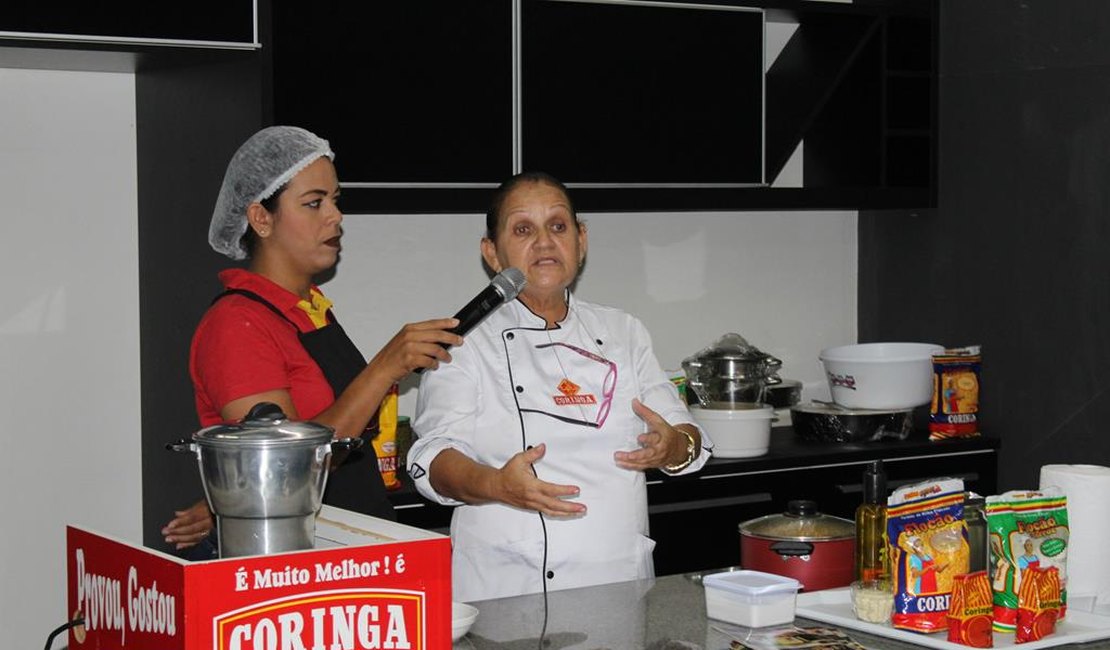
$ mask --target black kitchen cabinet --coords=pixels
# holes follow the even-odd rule
[[[628,5],[527,0],[521,4],[522,168],[547,170],[572,187],[602,185],[607,189],[648,187],[763,186],[763,12],[755,8],[666,5]]]
[[[665,477],[660,473],[649,484],[649,512],[652,538],[657,542],[654,557],[658,575],[741,565],[739,523],[761,516],[785,512],[788,501],[799,499],[814,500],[822,513],[850,519],[862,499],[862,473],[871,461],[883,459],[889,489],[940,477],[962,478],[967,490],[990,495],[997,491],[997,440],[983,437],[964,441],[931,442],[922,434],[905,441],[881,441],[865,443],[807,443],[798,439],[790,429],[773,429],[771,450],[765,456],[744,460],[713,459],[701,472],[689,476]]]
[[[712,2],[618,3],[490,0],[341,3],[334,0],[312,4],[274,3],[272,27],[273,121],[304,125],[335,142],[347,213],[482,212],[494,185],[520,169],[545,169],[567,181],[583,211],[916,208],[933,206],[935,157],[935,0],[866,0],[850,3],[803,0],[721,0]],[[798,26],[767,73],[749,47],[761,34],[757,20]],[[802,187],[773,186],[800,144],[805,155]]]
[[[459,2],[455,0],[420,0],[408,2],[353,3],[336,1],[273,3],[273,81],[275,122],[303,126],[330,140],[337,151],[336,163],[343,185],[346,211],[439,210],[472,205],[475,196],[481,201],[513,170],[511,1]],[[425,192],[447,197],[446,205],[424,197]]]
[[[157,41],[181,45],[187,44],[220,47],[252,47],[258,42],[256,0],[195,0],[185,3],[153,3],[142,0],[104,0],[97,2],[82,0],[58,0],[46,3],[27,0],[5,0],[0,6],[0,38],[27,39],[37,41],[69,41],[90,44],[145,42]]]
[[[739,523],[761,516],[784,512],[790,500],[807,499],[816,501],[822,513],[851,519],[862,500],[862,476],[864,468],[876,459],[883,459],[890,489],[939,477],[962,478],[966,489],[986,495],[997,493],[997,463],[999,440],[990,437],[932,442],[921,432],[903,441],[890,440],[861,443],[810,443],[799,439],[790,428],[773,428],[771,448],[765,456],[743,459],[712,459],[701,471],[687,476],[671,477],[655,471],[648,474],[649,521],[651,536],[656,542],[654,557],[656,574],[664,575],[741,565]],[[432,504],[417,494],[406,478],[404,490],[391,494],[400,522],[447,533],[452,508]]]

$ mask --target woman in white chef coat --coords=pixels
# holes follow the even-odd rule
[[[586,258],[587,234],[562,183],[544,173],[522,173],[499,187],[487,216],[487,234],[481,241],[482,258],[495,273],[513,266],[523,271],[528,282],[516,300],[497,309],[452,352],[453,361],[423,375],[413,425],[418,437],[408,455],[409,471],[421,493],[440,504],[457,505],[451,524],[454,599],[469,601],[651,577],[653,541],[649,537],[644,470],[656,468],[675,474],[696,471],[708,460],[710,447],[655,358],[648,333],[639,320],[617,309],[577,300],[569,290]]]

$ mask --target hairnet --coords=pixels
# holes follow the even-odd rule
[[[235,260],[242,260],[248,255],[240,241],[247,228],[246,208],[251,204],[268,198],[306,167],[320,157],[335,158],[327,141],[302,128],[287,126],[272,126],[258,131],[240,146],[229,162],[212,216],[209,233],[209,242],[213,249]]]

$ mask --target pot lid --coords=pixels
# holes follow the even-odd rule
[[[815,501],[805,500],[788,501],[786,513],[767,515],[740,524],[740,532],[755,537],[772,540],[805,541],[815,541],[836,540],[855,537],[855,525],[853,521],[819,513]]]
[[[315,446],[329,442],[334,437],[334,429],[318,423],[293,421],[289,420],[278,405],[267,402],[261,402],[253,407],[244,419],[236,423],[229,423],[209,426],[193,434],[193,440],[202,446],[225,447],[258,447]]]
[[[717,388],[729,389],[729,382],[740,381],[767,383],[779,383],[777,372],[781,365],[781,360],[761,351],[736,333],[728,333],[719,338],[714,344],[683,360],[682,365],[689,383],[700,384],[704,387],[707,383],[725,381],[727,386]],[[719,399],[720,396],[708,395],[703,400]]]
[[[683,363],[697,361],[703,362],[723,360],[746,361],[778,361],[749,343],[741,335],[734,333],[729,333],[720,337],[710,346],[687,358]]]

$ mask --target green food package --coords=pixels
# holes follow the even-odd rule
[[[992,581],[994,609],[994,630],[1002,632],[1015,632],[1019,604],[1018,597],[1023,571],[1030,567],[1043,568],[1054,567],[1058,569],[1062,585],[1060,619],[1066,614],[1066,563],[1069,532],[1066,497],[1059,488],[1048,487],[1041,490],[1011,491],[986,498],[986,514],[991,559],[988,571]]]

